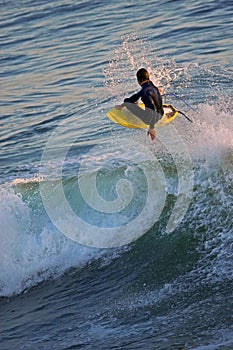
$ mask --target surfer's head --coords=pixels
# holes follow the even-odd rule
[[[137,72],[136,74],[138,82],[140,85],[147,81],[149,81],[149,75],[148,71],[144,68],[140,68]]]

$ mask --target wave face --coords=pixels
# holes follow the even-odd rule
[[[208,264],[210,280],[212,268],[215,277],[222,278],[224,274],[232,276],[231,259],[232,220],[231,216],[232,196],[232,176],[231,172],[232,154],[223,148],[218,147],[217,151],[209,151],[202,138],[202,148],[198,158],[193,158],[191,175],[193,176],[191,191],[181,187],[179,176],[183,175],[176,164],[188,171],[184,158],[172,158],[169,153],[162,149],[155,154],[149,149],[146,155],[144,147],[132,142],[121,143],[122,150],[113,154],[102,153],[102,147],[92,150],[82,159],[72,161],[72,167],[77,172],[78,176],[65,175],[61,181],[65,199],[73,213],[85,224],[78,232],[81,236],[73,235],[74,228],[73,217],[66,213],[66,207],[57,193],[60,186],[59,179],[40,178],[28,179],[17,179],[1,187],[1,295],[8,295],[17,293],[47,278],[61,273],[71,267],[79,267],[91,260],[105,254],[106,248],[120,247],[141,237],[147,233],[147,250],[151,245],[156,247],[156,241],[160,240],[170,244],[181,237],[188,244],[189,239],[196,245],[195,250],[199,252],[204,260],[207,259],[204,265],[206,270]],[[43,193],[40,189],[42,185],[56,210],[58,221],[51,220],[50,212],[43,202]],[[54,177],[54,167],[46,169],[50,177]],[[111,242],[105,235],[102,241],[100,236],[106,232],[111,238]],[[153,154],[154,160],[148,159],[148,153]],[[182,208],[174,209],[178,201]],[[165,258],[162,268],[166,268],[167,262]],[[172,217],[171,230],[167,229]],[[196,157],[197,146],[192,157]],[[189,266],[189,258],[184,264]],[[178,254],[183,255],[182,247]],[[64,223],[61,227],[59,219]],[[178,215],[183,216],[180,221]],[[86,230],[82,237],[82,230]],[[81,241],[87,238],[87,242]]]
[[[194,174],[192,198],[182,220],[171,232],[167,232],[167,226],[179,196],[177,169],[173,159],[162,150],[156,153],[166,178],[166,196],[160,216],[150,228],[145,228],[144,219],[133,228],[141,236],[129,244],[109,249],[96,248],[80,244],[61,233],[51,221],[43,206],[40,194],[40,182],[45,182],[48,190],[53,194],[58,184],[58,180],[40,179],[15,181],[1,188],[1,277],[1,296],[8,296],[20,292],[20,301],[29,303],[31,312],[37,313],[39,320],[39,327],[34,324],[28,325],[31,336],[24,335],[28,345],[33,348],[35,339],[43,347],[45,333],[48,334],[50,344],[57,344],[58,332],[63,334],[62,347],[70,346],[70,339],[88,349],[94,341],[100,349],[106,343],[114,341],[115,346],[121,346],[126,342],[132,343],[132,339],[145,348],[149,344],[154,344],[163,350],[170,344],[193,343],[198,350],[200,341],[210,342],[218,348],[221,344],[230,349],[232,336],[231,332],[232,258],[232,153],[222,149],[220,153],[203,154],[192,161]],[[97,186],[101,197],[110,202],[116,198],[116,182],[125,177],[136,190],[130,203],[119,213],[102,213],[98,207],[102,202],[95,202],[95,209],[89,208],[83,198],[76,177],[65,176],[63,180],[63,189],[74,211],[83,220],[96,227],[123,227],[141,213],[145,202],[143,193],[148,190],[140,167],[142,160],[126,162],[121,159],[106,161],[106,153],[103,166],[98,158],[98,170],[94,170]],[[90,179],[90,174],[86,170],[85,176],[87,195],[94,184]],[[22,313],[16,297],[11,300],[11,307],[16,310],[16,315]],[[42,327],[45,322],[52,325],[49,333]],[[8,322],[12,322],[13,313],[8,319],[4,328],[8,334]],[[69,321],[69,336],[63,331]],[[153,164],[147,160],[146,164],[154,170]],[[66,228],[70,223],[69,218],[65,217]],[[93,172],[93,157],[85,161],[91,162]],[[84,335],[75,340],[77,332]],[[3,309],[7,308],[9,304],[2,302]],[[201,322],[206,323],[200,333]],[[25,314],[25,323],[30,322]],[[51,313],[48,321],[48,309]],[[142,339],[141,332],[146,332]],[[37,340],[33,337],[36,331]],[[191,337],[190,329],[194,330]],[[40,282],[44,282],[33,289]]]

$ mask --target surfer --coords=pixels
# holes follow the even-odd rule
[[[156,135],[155,127],[155,123],[162,118],[164,112],[162,104],[162,99],[159,88],[154,85],[152,81],[150,81],[149,75],[148,71],[144,68],[140,68],[136,74],[138,83],[141,87],[141,90],[130,97],[124,99],[124,103],[120,105],[116,105],[115,108],[120,109],[125,107],[144,122],[144,123],[149,125],[149,129],[147,133],[153,141],[155,139]],[[141,108],[136,104],[140,97],[145,106],[145,110]]]

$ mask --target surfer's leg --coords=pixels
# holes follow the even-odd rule
[[[129,110],[141,120],[146,124],[150,126],[151,122],[156,123],[160,118],[161,120],[161,115],[158,113],[149,108],[143,109],[136,104],[134,103],[125,103],[126,108]]]
[[[148,112],[137,105],[138,104],[132,103],[124,103],[127,109],[135,115],[146,124],[150,124],[151,117]]]

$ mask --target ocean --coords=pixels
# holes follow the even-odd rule
[[[231,0],[147,1],[31,0],[1,1],[0,28],[0,167],[0,350],[128,349],[133,350],[233,350],[233,226],[233,124],[232,113],[233,69],[233,4]],[[191,122],[181,114],[171,123],[157,129],[157,139],[152,142],[144,130],[124,128],[111,122],[106,116],[107,111],[138,90],[136,71],[142,67],[147,68],[154,83],[163,89],[163,101],[174,106],[187,115]]]

